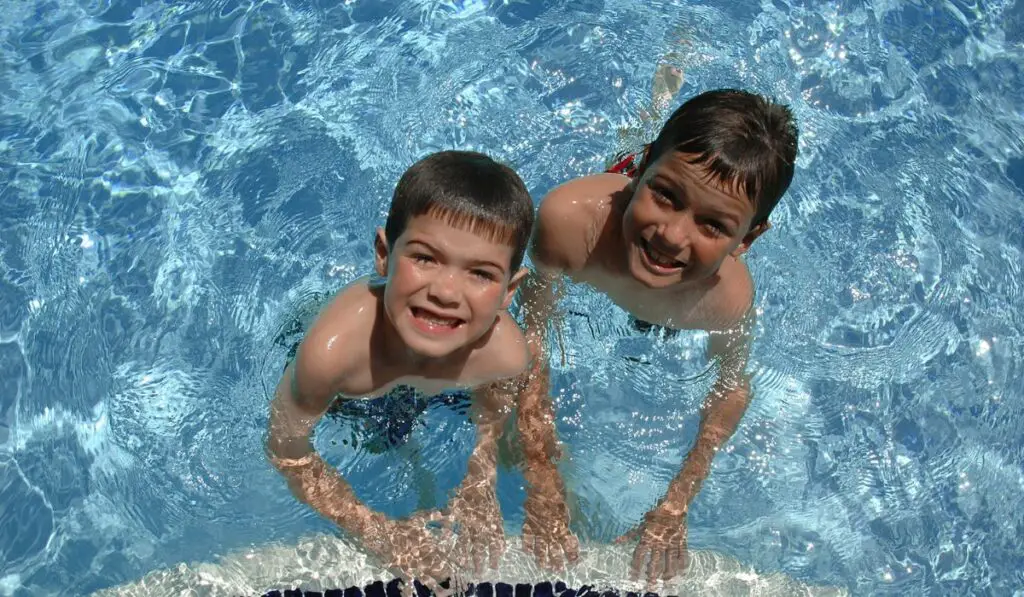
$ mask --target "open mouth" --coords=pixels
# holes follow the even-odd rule
[[[641,238],[640,243],[641,252],[648,267],[656,273],[663,274],[674,273],[684,268],[686,264],[671,257],[653,248],[647,240]]]
[[[431,311],[417,307],[411,307],[411,312],[416,322],[423,328],[429,331],[441,331],[454,330],[462,325],[466,322],[459,318],[447,317]]]

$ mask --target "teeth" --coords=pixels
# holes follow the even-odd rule
[[[453,318],[452,319],[439,317],[431,315],[421,310],[418,310],[417,317],[427,322],[437,325],[455,327],[461,320]]]
[[[645,247],[648,255],[652,262],[663,267],[675,267],[678,265],[677,261],[659,252],[648,245]]]

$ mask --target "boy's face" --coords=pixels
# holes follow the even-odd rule
[[[677,152],[668,152],[648,167],[643,177],[637,181],[633,196],[623,216],[623,234],[626,245],[629,271],[635,279],[650,288],[661,288],[709,279],[717,273],[723,261],[730,255],[738,258],[767,227],[767,223],[751,228],[755,208],[738,187],[719,184],[711,178],[703,165],[690,163],[687,159],[694,157]]]
[[[383,299],[386,313],[403,342],[414,352],[425,357],[441,358],[474,343],[490,330],[501,310],[507,308],[525,271],[510,272],[513,250],[511,246],[450,225],[442,219],[428,214],[412,218],[393,246],[389,250],[383,229],[378,230],[376,242],[376,263],[378,274],[388,277]]]

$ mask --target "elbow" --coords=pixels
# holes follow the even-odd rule
[[[274,467],[282,474],[287,476],[293,473],[298,469],[305,467],[312,463],[315,455],[308,441],[298,442],[280,439],[271,435],[267,440],[264,446],[266,457]]]
[[[264,443],[264,453],[267,459],[279,472],[284,473],[286,468],[282,465],[282,460],[280,454],[280,443],[271,436],[266,439]]]

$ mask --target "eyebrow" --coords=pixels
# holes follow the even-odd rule
[[[672,176],[663,172],[656,172],[652,178],[652,182],[659,182],[662,184],[667,184],[683,192],[683,197],[692,195],[690,186],[698,184],[712,193],[731,199],[736,199],[736,198],[710,184],[709,182],[702,180],[697,177],[684,174],[676,176]],[[734,224],[738,225],[741,218],[730,209],[724,210],[719,207],[721,202],[715,202],[708,211],[712,212],[718,217],[731,220]],[[741,200],[745,198],[740,197]]]
[[[505,268],[496,262],[481,259],[469,261],[470,267],[474,267],[487,266],[496,268],[501,272],[505,272]],[[445,253],[425,241],[413,238],[406,243],[406,246],[419,245],[434,253]]]
[[[419,245],[423,247],[432,252],[440,252],[434,247],[430,244],[425,241],[420,240],[416,239],[412,239],[406,242],[406,246]]]
[[[495,262],[484,260],[478,260],[470,262],[471,266],[488,266],[493,267],[503,272],[505,271],[505,268],[499,264]]]

